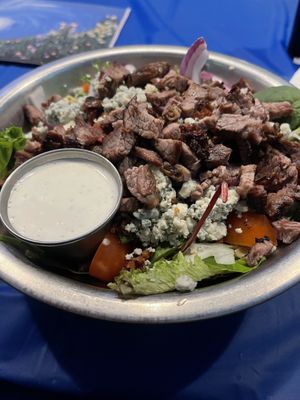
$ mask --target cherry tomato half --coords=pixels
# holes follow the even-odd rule
[[[117,235],[111,233],[107,233],[105,237],[99,246],[93,258],[89,268],[89,274],[94,277],[102,281],[108,282],[112,280],[121,270],[125,266],[126,262],[125,255],[130,252],[130,245],[121,243],[121,242]]]

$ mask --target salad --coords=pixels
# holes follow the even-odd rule
[[[95,66],[95,75],[79,77],[82,83],[63,98],[56,93],[38,107],[28,104],[24,105],[24,114],[31,130],[25,134],[20,127],[9,127],[0,133],[0,171],[2,183],[15,168],[28,159],[42,152],[65,147],[85,148],[100,154],[109,159],[118,169],[124,183],[124,193],[120,208],[109,231],[88,266],[88,273],[122,295],[147,295],[174,291],[193,291],[199,284],[206,285],[214,281],[246,273],[257,267],[280,246],[290,244],[300,235],[299,209],[300,191],[300,90],[287,86],[275,87],[254,93],[250,83],[242,78],[231,87],[220,81],[203,69],[208,57],[205,41],[201,37],[193,44],[179,66],[173,66],[164,61],[149,63],[138,69],[134,66],[114,63],[100,63]]]

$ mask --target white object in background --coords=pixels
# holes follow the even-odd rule
[[[299,88],[300,88],[300,67],[295,73],[290,80],[290,83]]]

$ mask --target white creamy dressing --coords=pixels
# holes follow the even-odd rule
[[[51,162],[35,168],[23,176],[12,189],[8,202],[8,217],[14,229],[28,239],[44,242],[54,242],[71,240],[90,232],[107,219],[108,215],[112,212],[116,204],[118,196],[118,188],[115,179],[104,167],[92,162],[76,160],[61,160]]]

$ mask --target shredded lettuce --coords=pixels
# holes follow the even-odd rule
[[[123,269],[119,275],[115,278],[114,282],[108,284],[109,288],[116,291],[125,296],[132,295],[148,295],[168,292],[176,290],[176,279],[183,275],[189,276],[196,282],[219,275],[231,273],[244,273],[249,272],[252,268],[248,267],[244,260],[238,260],[233,264],[227,265],[217,264],[212,256],[202,261],[199,256],[195,256],[193,261],[186,259],[183,253],[179,252],[170,260],[162,258],[152,264],[151,266],[140,269],[135,269],[129,270]]]
[[[8,168],[15,151],[23,149],[26,143],[26,138],[24,135],[22,128],[14,126],[10,126],[12,127],[7,128],[0,132],[0,180],[6,177],[8,173]]]

